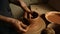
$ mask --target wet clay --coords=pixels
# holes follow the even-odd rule
[[[41,34],[41,32],[44,28],[45,30],[46,25],[42,18],[37,14],[39,13],[34,12],[31,14],[32,16],[33,17],[29,16],[28,21],[29,19],[30,25],[27,27],[29,27],[28,31],[22,34]]]

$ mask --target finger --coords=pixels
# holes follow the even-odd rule
[[[22,32],[27,32],[29,28],[29,27],[30,26],[26,27],[26,29],[21,28],[23,27],[20,28]]]
[[[24,13],[23,17],[27,19],[27,12],[24,12]]]
[[[18,27],[20,32],[23,31],[21,32],[26,32],[28,30],[24,29],[21,25],[17,25],[20,27]]]
[[[30,13],[29,15],[29,19],[31,19],[31,17],[33,17]]]
[[[22,22],[18,22],[18,24],[16,24],[16,25],[19,31],[26,32],[28,29],[25,24],[22,23]],[[25,29],[22,26],[26,27]],[[20,23],[20,24],[19,23]]]
[[[21,22],[21,26],[26,27],[28,26],[26,25],[22,23]]]

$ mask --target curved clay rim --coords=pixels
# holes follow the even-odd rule
[[[60,18],[59,14],[60,14],[59,12],[49,12],[45,14],[45,17],[49,22],[57,24],[60,24]]]

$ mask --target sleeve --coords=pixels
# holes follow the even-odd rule
[[[16,5],[21,6],[19,2],[16,0],[9,0],[9,3],[12,3]]]

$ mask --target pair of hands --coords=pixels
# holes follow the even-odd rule
[[[23,24],[23,22],[17,19],[12,18],[0,15],[0,20],[10,23],[14,26],[16,27],[19,32],[22,31],[23,32],[27,32],[29,28],[27,25]],[[27,16],[25,13],[25,18]],[[26,13],[28,13],[27,11]],[[23,27],[24,27],[24,28],[23,29]]]

